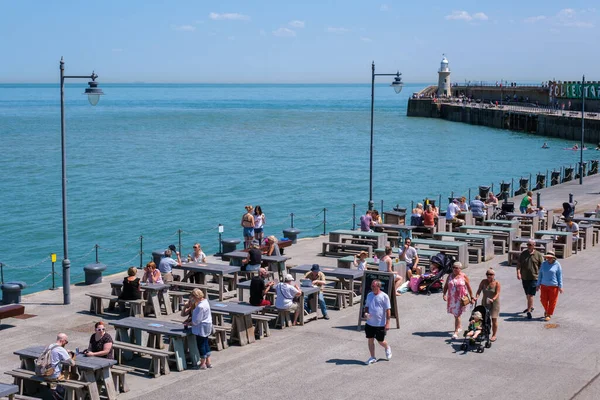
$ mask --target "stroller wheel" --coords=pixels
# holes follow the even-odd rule
[[[479,353],[483,353],[485,349],[484,348],[483,346],[479,346],[478,351]]]
[[[468,344],[464,343],[461,345],[461,350],[466,351],[468,346],[466,345]]]
[[[492,345],[492,343],[488,340],[485,345],[485,348],[490,348]]]

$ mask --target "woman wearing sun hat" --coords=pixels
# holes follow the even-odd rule
[[[557,262],[554,251],[549,251],[544,256],[545,260],[541,265],[538,273],[537,288],[540,292],[540,299],[545,311],[544,317],[545,321],[549,321],[553,315],[557,302],[559,294],[563,294],[562,269],[560,263]]]

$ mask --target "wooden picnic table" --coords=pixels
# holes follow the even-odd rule
[[[473,215],[471,211],[462,211],[458,213],[457,213],[456,217],[465,221],[465,225],[470,225],[474,224],[474,219]]]
[[[146,318],[126,317],[126,318],[110,322],[116,329],[116,340],[148,347],[159,346],[162,342],[159,336],[163,335],[169,338],[170,346],[175,354],[175,360],[178,372],[186,369],[186,348],[189,349],[189,355],[194,366],[200,361],[200,355],[196,343],[196,337],[189,329],[185,329],[182,323],[177,323]],[[142,340],[145,334],[152,335],[157,339],[153,340],[149,337],[147,341]]]
[[[200,284],[202,285],[206,284],[206,274],[216,275],[218,282],[218,296],[219,301],[223,301],[226,298],[230,298],[235,296],[235,290],[238,279],[238,274],[240,271],[240,267],[222,264],[199,263],[195,262],[190,262],[186,263],[182,263],[181,267],[176,266],[172,267],[175,269],[178,268],[186,271],[197,272],[201,273]],[[224,282],[224,274],[233,274],[231,289],[233,289],[229,292],[225,293]]]
[[[512,240],[517,237],[517,228],[506,227],[502,226],[490,226],[464,225],[459,228],[460,232],[466,233],[473,232],[480,232],[492,234],[494,237],[494,239],[500,239],[505,240],[506,245],[506,249],[510,249],[512,246]],[[502,253],[504,254],[504,250]]]
[[[512,242],[511,250],[516,251],[522,251],[522,245],[527,243],[530,240],[534,240],[537,247],[542,247],[545,254],[546,253],[553,250],[553,241],[549,239],[529,238],[515,238]]]
[[[266,262],[268,266],[268,270],[274,272],[272,273],[278,272],[280,280],[283,280],[284,276],[286,272],[286,266],[285,264],[287,260],[291,259],[291,257],[283,256],[276,256],[274,255],[270,256],[262,255],[262,260]]]
[[[493,226],[500,227],[513,228],[517,229],[517,231],[516,236],[520,236],[520,228],[519,230],[520,221],[516,220],[517,219],[509,220],[505,220],[489,219],[483,221],[485,226]]]
[[[320,270],[324,274],[326,278],[337,278],[338,280],[336,285],[338,289],[354,290],[355,281],[361,281],[364,272],[356,269],[340,268],[325,266],[320,266]],[[301,274],[303,278],[306,273],[310,271],[312,265],[304,264],[303,265],[299,265],[290,269],[290,272],[296,280],[296,274]],[[353,296],[354,300],[353,304],[360,301],[360,296]]]
[[[451,238],[456,241],[461,241],[469,243],[473,243],[482,249],[482,253],[481,255],[484,261],[488,261],[494,257],[494,251],[493,236],[484,234],[463,233],[451,232],[442,232],[434,234],[434,238],[441,240],[445,237]]]
[[[398,233],[399,243],[404,243],[406,238],[412,238],[412,231],[418,227],[410,225],[388,224],[378,224],[372,227],[375,232],[388,233],[386,231],[393,231]]]
[[[117,392],[115,388],[110,369],[111,366],[116,364],[117,360],[100,357],[86,357],[82,354],[79,354],[74,361],[74,366],[78,371],[81,381],[86,382],[98,383],[89,387],[91,400],[100,400],[100,395],[99,386],[102,385],[106,388],[106,395],[109,400],[113,400],[117,398]],[[35,361],[42,353],[47,346],[39,345],[15,351],[14,354],[19,356],[21,361],[21,367],[31,371],[35,371]],[[63,362],[63,365],[72,365],[67,362]]]
[[[587,250],[588,246],[595,245],[594,240],[594,229],[598,229],[591,225],[587,225],[583,223],[578,224],[579,229],[578,236],[583,239],[583,248]],[[564,231],[567,227],[566,223],[560,222],[556,224],[556,230]],[[576,237],[576,235],[573,236]]]
[[[540,224],[540,217],[535,213],[531,214],[513,213],[509,213],[505,216],[510,220],[514,220],[519,221],[519,227],[522,232],[527,225],[531,227],[531,233],[530,237],[532,237],[534,231],[539,230],[544,228]]]
[[[230,314],[232,322],[231,331],[231,337],[232,341],[237,341],[242,346],[255,342],[254,328],[251,315],[262,311],[264,307],[260,306],[254,306],[229,302],[225,302],[209,301],[211,309],[216,312]]]
[[[9,398],[9,400],[13,400],[15,396],[14,395],[19,392],[19,387],[16,385],[10,384],[0,383],[0,398],[4,398],[5,397]]]
[[[360,240],[361,238],[372,239],[377,240],[377,245],[372,247],[385,247],[387,244],[387,234],[378,232],[365,232],[357,230],[345,230],[341,229],[329,232],[329,242],[337,242],[342,243],[342,236],[348,236],[352,238]]]
[[[469,264],[468,253],[468,244],[464,242],[445,241],[441,240],[425,239],[416,238],[412,240],[412,244],[418,247],[418,251],[421,251],[421,248],[425,246],[432,250],[438,250],[442,252],[450,250],[457,253],[457,260],[463,264],[463,268],[467,268]]]
[[[555,230],[541,230],[534,233],[535,238],[542,238],[545,236],[560,237],[564,237],[564,249],[563,258],[567,258],[571,256],[572,252],[572,243],[573,237],[572,232],[566,232]],[[555,241],[554,243],[555,247],[558,243]]]

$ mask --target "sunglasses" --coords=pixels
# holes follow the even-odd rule
[[[198,249],[200,247],[196,246],[193,246],[194,249]]]
[[[527,244],[527,247],[532,247],[535,245],[531,244]]]
[[[96,331],[100,332],[101,331],[105,331],[105,328],[97,328]]]
[[[486,276],[495,276],[495,274],[487,274],[486,272]]]

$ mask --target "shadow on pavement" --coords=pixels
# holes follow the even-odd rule
[[[337,365],[359,365],[364,366],[366,365],[364,361],[352,359],[331,359],[326,361],[326,363],[333,363]]]
[[[432,331],[430,332],[413,332],[412,334],[417,336],[424,337],[444,337],[449,338],[451,334],[447,331]]]
[[[332,328],[348,330],[358,331],[357,328],[357,324],[353,324],[355,325],[341,326],[335,326]],[[362,328],[361,329],[362,331]]]

